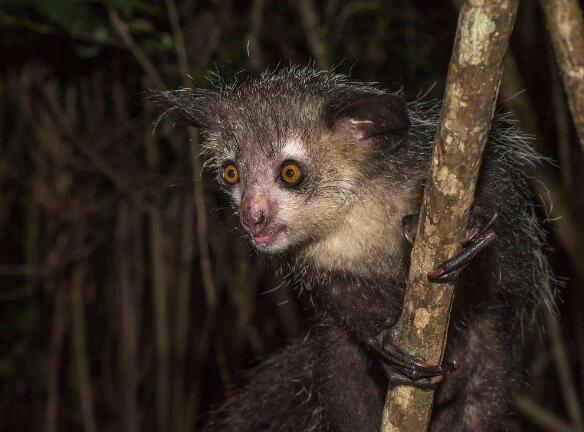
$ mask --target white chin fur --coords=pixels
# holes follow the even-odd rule
[[[276,254],[284,252],[289,248],[291,244],[285,233],[279,233],[275,239],[271,243],[267,244],[256,244],[252,239],[252,242],[257,250],[263,253],[270,254]]]

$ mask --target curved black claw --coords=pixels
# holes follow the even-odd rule
[[[457,255],[441,264],[436,268],[428,273],[428,278],[431,282],[438,283],[442,283],[452,281],[478,254],[492,243],[496,238],[496,234],[491,228],[497,217],[496,212],[484,227],[474,227],[468,231],[463,243],[463,249]]]
[[[490,230],[492,226],[497,219],[499,215],[495,212],[491,218],[487,222],[483,227],[480,222],[474,226],[474,227],[467,231],[466,235],[462,242],[462,245],[465,246],[469,245],[475,238],[477,234],[483,234]]]
[[[391,334],[391,330],[384,330],[376,337],[369,341],[369,345],[381,361],[381,364],[391,382],[402,383],[415,384],[419,386],[430,386],[439,383],[449,374],[455,370],[454,364],[450,364],[434,366],[429,364],[423,359],[406,353],[394,344]]]
[[[403,234],[407,241],[411,244],[413,244],[415,239],[419,218],[419,214],[410,214],[403,217],[402,220]]]

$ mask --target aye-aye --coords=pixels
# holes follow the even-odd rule
[[[421,359],[407,355],[392,343],[391,329],[400,315],[411,248],[439,112],[437,102],[405,102],[401,97],[369,84],[356,83],[328,71],[291,67],[282,68],[211,91],[191,88],[153,93],[150,99],[177,123],[200,127],[208,165],[216,172],[217,181],[229,196],[245,232],[257,250],[281,258],[290,282],[314,307],[316,324],[305,338],[281,351],[252,371],[247,384],[234,392],[220,408],[210,415],[205,431],[378,431],[388,380],[408,381],[418,385],[439,385],[431,426],[432,431],[494,431],[503,427],[510,413],[513,395],[524,386],[525,328],[532,327],[541,308],[553,306],[551,276],[542,251],[544,240],[521,166],[535,157],[507,119],[496,117],[486,150],[462,253],[429,276],[440,282],[460,272],[443,367],[430,367]]]

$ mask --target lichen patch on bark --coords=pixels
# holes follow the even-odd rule
[[[411,401],[414,389],[412,386],[400,386],[395,389],[396,395],[395,401],[403,410],[407,409]]]
[[[468,16],[468,20],[464,22],[461,31],[461,42],[459,54],[459,62],[462,64],[478,65],[486,58],[483,52],[486,46],[485,42],[496,29],[495,21],[491,20],[487,12],[480,7],[475,7],[470,10]]]
[[[440,191],[448,195],[457,196],[462,187],[461,183],[456,174],[450,170],[447,166],[440,167],[436,177],[436,180],[439,185]]]
[[[420,308],[415,311],[414,320],[414,324],[416,328],[420,330],[426,328],[430,320],[430,314],[426,308]]]

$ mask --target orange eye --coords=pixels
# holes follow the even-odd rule
[[[232,186],[236,184],[239,180],[239,174],[237,169],[234,164],[229,164],[224,167],[223,173],[223,177],[226,182],[230,185]]]
[[[281,178],[289,185],[295,185],[299,183],[302,178],[302,170],[297,164],[293,162],[288,162],[290,163],[286,163],[282,166],[281,173]]]

